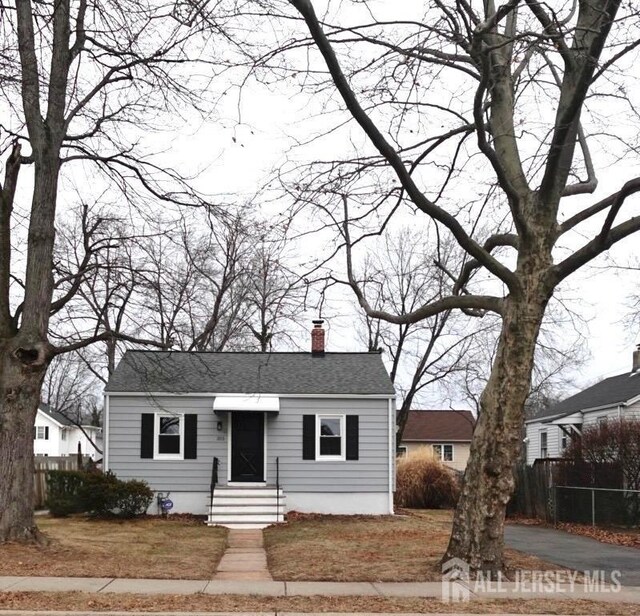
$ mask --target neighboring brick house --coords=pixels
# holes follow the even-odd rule
[[[471,411],[465,410],[411,410],[409,414],[399,448],[400,455],[404,455],[421,447],[430,447],[443,461],[446,465],[456,470],[464,471],[469,457],[471,439],[475,423],[475,418]]]

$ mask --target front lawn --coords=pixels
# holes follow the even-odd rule
[[[441,581],[439,561],[446,548],[451,528],[452,512],[440,510],[419,511],[411,510],[395,516],[336,516],[292,515],[288,524],[269,527],[263,531],[270,572],[275,580],[304,581]],[[535,557],[507,549],[508,562],[513,568],[543,570],[560,569]]]
[[[37,524],[51,541],[47,547],[25,546],[17,544],[0,545],[0,576],[73,576],[176,579],[211,579],[226,546],[227,530],[219,527],[207,527],[202,521],[194,520],[150,518],[122,521],[90,520],[83,516],[58,519],[38,515]]]

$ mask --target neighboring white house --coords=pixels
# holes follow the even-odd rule
[[[608,378],[551,407],[541,414],[526,422],[526,456],[528,464],[533,464],[537,459],[562,457],[570,439],[581,433],[583,426],[618,418],[640,418],[640,344],[633,354],[633,362],[631,372]]]
[[[37,412],[34,428],[34,455],[39,456],[46,456],[55,457],[77,455],[79,445],[83,455],[89,456],[92,460],[98,460],[102,458],[102,454],[95,448],[91,440],[101,449],[101,429],[94,426],[83,425],[81,429],[68,419],[45,404],[41,404]]]

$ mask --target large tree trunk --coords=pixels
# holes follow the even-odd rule
[[[47,336],[53,288],[52,265],[55,234],[55,212],[59,167],[59,147],[51,148],[46,142],[38,145],[38,139],[32,139],[35,160],[34,183],[28,239],[25,287],[20,326],[17,332],[13,323],[6,324],[0,334],[0,541],[42,542],[43,538],[35,526],[33,513],[34,495],[33,429],[45,373],[51,359],[51,349]]]
[[[33,356],[21,360],[16,355],[16,349],[25,346],[12,344],[16,339],[0,346],[0,364],[2,369],[0,375],[0,541],[43,542],[43,538],[35,526],[33,510],[34,492],[33,432],[36,413],[40,398],[42,382],[46,369],[46,361],[42,361],[43,354],[32,361]]]
[[[443,562],[458,557],[468,564],[472,573],[479,571],[496,575],[503,570],[504,524],[506,507],[514,488],[514,468],[521,450],[525,400],[529,394],[536,342],[548,298],[544,292],[536,291],[522,294],[518,299],[506,298],[501,334],[490,377],[480,401],[480,411],[471,446],[471,454],[464,478],[460,497],[455,513],[451,537]]]

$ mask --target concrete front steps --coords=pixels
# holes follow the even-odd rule
[[[281,523],[285,521],[285,514],[286,498],[282,490],[268,486],[262,487],[222,486],[216,488],[214,492],[213,507],[210,507],[207,524],[211,526],[218,525],[233,529],[260,529],[275,523]]]

